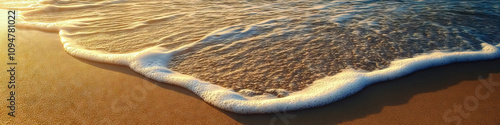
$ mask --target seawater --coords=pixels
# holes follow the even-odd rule
[[[1,8],[20,10],[19,27],[44,31],[58,33],[66,51],[72,55],[94,61],[125,65],[142,74],[155,80],[184,87],[194,92],[207,102],[226,110],[238,113],[265,113],[300,109],[324,105],[346,97],[373,83],[401,77],[420,69],[457,62],[491,59],[500,57],[500,1],[432,0],[356,0],[203,0],[169,0],[165,1],[139,0],[47,0],[33,1],[0,1]]]

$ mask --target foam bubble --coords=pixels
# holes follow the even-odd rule
[[[486,43],[482,43],[483,49],[479,51],[453,52],[436,52],[420,55],[413,58],[403,59],[397,60],[392,62],[390,67],[383,69],[370,72],[354,70],[347,70],[333,76],[326,77],[316,81],[310,86],[300,91],[292,93],[285,97],[281,98],[255,98],[247,97],[223,87],[205,82],[190,76],[184,75],[171,71],[164,67],[168,59],[175,51],[163,53],[150,53],[141,55],[137,60],[134,60],[135,64],[130,65],[132,69],[156,80],[184,87],[192,91],[209,103],[223,109],[238,113],[248,114],[257,113],[268,113],[282,111],[295,110],[324,105],[342,99],[359,91],[363,88],[374,83],[393,79],[407,75],[415,71],[431,67],[443,65],[456,62],[472,61],[492,59],[500,57],[499,45],[495,46]],[[164,70],[157,70],[159,68]]]
[[[161,24],[170,24],[176,20],[184,26],[197,26],[202,27],[209,24],[197,24],[184,19],[198,19],[196,13],[184,13],[157,15],[148,15],[151,19],[137,19],[141,21],[130,23],[136,20],[123,20],[130,22],[120,23],[118,17],[123,16],[119,13],[111,16],[113,20],[107,20],[105,24],[96,23],[103,18],[81,19],[72,16],[62,21],[32,22],[21,20],[19,26],[21,27],[59,33],[65,51],[74,56],[95,61],[128,66],[135,71],[148,77],[158,81],[183,87],[192,91],[205,101],[219,108],[233,112],[245,114],[260,113],[267,113],[303,109],[327,104],[341,99],[353,94],[374,83],[404,76],[421,69],[458,62],[483,60],[500,58],[500,44],[496,43],[487,37],[480,38],[473,36],[471,41],[482,41],[480,50],[472,51],[450,51],[454,48],[445,49],[441,51],[433,50],[423,51],[418,55],[412,55],[392,61],[388,67],[378,69],[374,68],[370,71],[348,68],[332,76],[327,76],[314,81],[311,85],[299,91],[293,92],[282,89],[268,89],[266,93],[277,94],[280,98],[267,94],[252,96],[256,92],[246,89],[236,91],[205,81],[195,77],[174,71],[167,65],[178,55],[191,52],[199,45],[210,44],[205,50],[218,50],[218,48],[230,48],[239,44],[248,42],[247,38],[252,38],[256,35],[261,35],[265,38],[273,38],[277,36],[293,36],[294,39],[308,41],[314,34],[290,35],[290,34],[313,31],[312,29],[330,29],[322,27],[312,27],[307,24],[318,24],[323,17],[336,23],[348,26],[362,24],[371,31],[389,38],[403,38],[401,45],[411,45],[412,38],[418,38],[423,39],[423,35],[416,33],[399,34],[400,30],[389,27],[381,27],[393,23],[369,14],[364,9],[378,8],[373,6],[355,8],[363,11],[354,11],[347,9],[340,9],[328,14],[322,13],[307,15],[309,19],[300,19],[304,16],[296,17],[277,17],[271,14],[267,9],[273,9],[282,4],[269,4],[264,6],[242,6],[243,10],[254,10],[263,12],[247,15],[260,15],[250,18],[241,18],[250,20],[249,24],[228,25],[234,21],[209,19],[218,19],[216,14],[200,15],[221,28],[199,28],[203,31],[195,32],[183,32],[179,29],[166,33],[161,30],[170,27]],[[85,9],[105,6],[109,4],[121,4],[126,2],[118,0],[98,3],[99,4],[72,5],[76,2],[59,3],[68,5],[61,6],[48,5],[39,10],[52,10],[56,9],[71,10]],[[113,37],[114,34],[118,40],[132,40],[137,43],[125,42],[123,46],[134,45],[145,43],[147,47],[119,53],[115,53],[105,50],[117,46],[110,41],[105,41],[107,37]],[[112,43],[94,48],[82,45],[75,36],[82,35],[86,36],[104,34],[101,39],[91,39],[95,41],[85,41],[91,43],[100,40]],[[312,6],[308,11],[324,11],[349,2],[331,2],[324,5]],[[447,30],[435,33],[448,35],[453,34],[455,29],[445,26],[446,22],[433,22],[429,25],[438,25],[438,30]],[[164,37],[146,40],[139,36],[130,34],[149,32],[168,34]],[[290,9],[276,9],[275,13],[285,12],[289,14],[300,14],[305,12],[293,10],[301,7],[294,8]],[[382,12],[389,11],[403,14],[405,9],[379,7]],[[359,51],[353,50],[347,50],[346,58],[354,58]],[[428,45],[441,44],[446,48],[446,44],[455,44],[448,41],[432,41]],[[178,43],[174,42],[188,39],[184,37],[197,37],[189,42]],[[369,31],[352,30],[355,34],[361,36]],[[58,2],[46,0],[39,3],[48,4],[54,4]],[[468,35],[474,35],[475,30],[467,30]],[[172,39],[169,44],[155,44]],[[99,25],[86,29],[81,27],[92,25]],[[399,51],[418,51],[400,48]],[[466,42],[457,42],[462,44],[474,47]],[[370,59],[363,59],[362,61],[369,63]],[[299,23],[283,25],[294,21]],[[242,15],[234,14],[235,18]],[[351,25],[348,22],[358,22]],[[299,7],[300,2],[294,3]],[[428,38],[436,37],[431,34]],[[213,9],[205,13],[212,13]],[[150,28],[141,32],[143,28]],[[244,53],[238,50],[237,54]],[[346,27],[350,28],[361,28],[359,27]],[[392,43],[396,46],[400,43]],[[115,34],[126,32],[120,35]],[[150,14],[145,12],[140,14]],[[437,38],[433,40],[443,40]],[[114,49],[122,49],[118,47]]]

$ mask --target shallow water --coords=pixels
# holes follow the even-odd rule
[[[268,93],[276,94],[281,97],[280,92],[303,90],[319,79],[353,70],[367,72],[384,69],[390,66],[392,61],[412,58],[419,55],[435,52],[461,52],[478,51],[483,49],[483,44],[496,45],[500,42],[500,1],[461,1],[427,0],[416,1],[404,0],[383,1],[375,0],[354,1],[346,0],[314,0],[310,1],[302,0],[285,1],[277,0],[173,0],[166,1],[104,0],[69,1],[36,1],[24,3],[10,7],[22,11],[22,21],[36,26],[40,29],[59,33],[62,39],[85,50],[95,51],[104,54],[124,54],[138,52],[157,47],[167,50],[179,50],[164,64],[170,70],[180,73],[248,95]],[[5,2],[0,5],[13,4]]]

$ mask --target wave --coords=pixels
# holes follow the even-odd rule
[[[421,69],[458,62],[493,59],[500,57],[499,29],[497,17],[499,2],[477,1],[473,2],[411,1],[376,1],[372,0],[358,1],[258,1],[229,0],[227,1],[99,1],[42,1],[21,12],[20,27],[58,33],[65,50],[73,56],[95,61],[128,66],[135,71],[157,81],[180,86],[193,91],[205,101],[222,109],[242,114],[267,113],[303,109],[328,104],[349,96],[374,83],[398,78]]]

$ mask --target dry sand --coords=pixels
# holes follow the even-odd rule
[[[99,123],[112,124],[150,124],[154,123],[171,124],[185,123],[194,124],[335,124],[408,124],[412,123],[429,124],[444,124],[443,115],[447,110],[452,109],[454,104],[462,104],[467,96],[474,96],[475,88],[480,85],[477,76],[492,77],[494,81],[500,82],[500,60],[452,64],[420,71],[399,79],[375,84],[366,88],[360,92],[343,100],[321,107],[283,113],[252,115],[240,115],[220,110],[206,103],[194,94],[187,90],[177,86],[167,85],[150,80],[126,67],[88,61],[70,56],[63,50],[56,33],[48,33],[30,30],[18,30],[18,56],[16,95],[16,117],[12,118],[7,115],[7,94],[6,85],[0,86],[0,124],[47,124],[55,122],[66,124],[95,124]],[[500,114],[500,86],[496,86],[496,90],[486,99],[478,101],[478,108],[472,111],[467,111],[469,117],[462,117],[458,114],[452,112],[451,116],[456,116],[461,119],[463,124],[479,123],[484,124],[500,124],[497,118]],[[5,65],[5,50],[2,46],[1,62],[2,70],[7,69]],[[6,72],[2,72],[1,83],[7,83]]]

